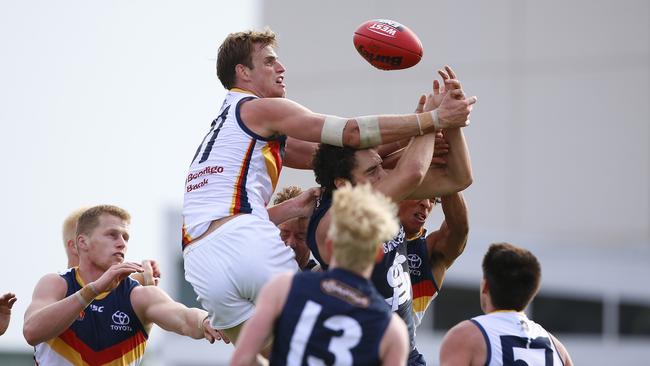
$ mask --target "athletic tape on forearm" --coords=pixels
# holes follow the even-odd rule
[[[325,119],[321,133],[321,142],[327,144],[336,146],[343,147],[343,132],[348,120],[344,118],[329,115],[325,117]]]
[[[436,131],[441,130],[441,126],[437,110],[433,110],[433,111],[415,114],[418,118],[418,126],[422,131],[432,126],[434,127]],[[424,128],[421,127],[424,126]]]
[[[381,133],[377,116],[363,116],[361,117],[357,117],[356,120],[359,127],[360,148],[365,148],[374,147],[382,144],[382,140]]]

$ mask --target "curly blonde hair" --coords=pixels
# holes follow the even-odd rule
[[[327,235],[333,244],[333,253],[338,267],[351,270],[360,271],[365,269],[373,264],[379,247],[383,242],[392,238],[400,228],[396,216],[397,208],[394,202],[380,192],[376,191],[368,184],[353,186],[348,184],[334,191],[331,211],[331,221]]]

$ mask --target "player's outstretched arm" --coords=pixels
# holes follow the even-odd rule
[[[209,326],[207,319],[208,313],[203,310],[195,308],[189,308],[184,305],[173,300],[160,288],[153,286],[138,286],[133,289],[131,293],[131,302],[136,313],[144,326],[148,328],[152,324],[156,324],[165,330],[196,339],[206,338],[211,343],[222,338],[220,334],[215,330]]]
[[[316,200],[320,194],[320,188],[314,187],[303,192],[299,195],[293,198],[286,200],[267,209],[270,221],[277,225],[297,217],[309,217],[313,211]]]
[[[382,365],[404,365],[406,364],[409,352],[408,333],[407,328],[403,320],[398,315],[393,313],[391,319],[384,335],[380,343],[380,356]]]
[[[4,293],[0,298],[0,335],[4,334],[6,331],[10,322],[11,310],[14,304],[17,300],[16,295],[12,293]]]
[[[321,142],[339,146],[349,146],[355,148],[368,148],[392,142],[438,130],[465,126],[472,106],[476,101],[476,97],[464,98],[459,80],[451,79],[445,81],[450,91],[436,110],[417,114],[367,116],[351,118],[345,118],[315,113],[297,103],[285,98],[261,98],[244,103],[241,107],[241,119],[254,131],[263,136],[271,136],[277,134],[287,135],[304,141]]]
[[[25,313],[23,329],[23,334],[27,342],[31,345],[35,345],[41,343],[57,336],[67,329],[77,318],[80,312],[86,308],[99,294],[114,289],[126,277],[135,272],[142,272],[142,267],[136,263],[126,262],[111,266],[100,278],[85,286],[80,290],[69,296],[65,297],[67,290],[67,285],[64,279],[56,274],[49,274],[40,279],[34,290],[32,300]]]
[[[440,366],[465,366],[482,365],[486,364],[487,348],[483,337],[478,327],[469,320],[465,320],[449,330],[444,337],[440,349]]]
[[[232,366],[245,366],[256,365],[257,356],[266,345],[273,331],[273,325],[281,313],[287,298],[293,277],[293,273],[283,273],[270,280],[262,289],[256,303],[256,307],[254,315],[248,320],[244,326],[237,342],[234,354],[230,364]]]
[[[301,140],[288,136],[286,142],[284,159],[283,160],[283,166],[285,166],[296,169],[312,169],[312,159],[315,152],[317,150],[318,144],[314,142],[310,142]]]
[[[444,216],[444,220],[438,230],[433,232],[426,237],[428,254],[432,257],[432,272],[435,280],[439,287],[441,287],[447,270],[463,252],[467,242],[469,230],[468,210],[464,198],[463,194],[459,192],[451,195],[441,197],[441,203]]]

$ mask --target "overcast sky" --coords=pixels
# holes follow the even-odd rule
[[[224,91],[214,74],[216,49],[228,32],[248,28],[257,23],[255,0],[224,1],[35,1],[3,1],[0,16],[0,124],[1,171],[0,192],[4,213],[2,217],[4,263],[0,268],[0,292],[14,291],[18,297],[9,331],[0,341],[0,349],[30,350],[22,338],[22,318],[34,285],[43,274],[64,269],[66,263],[60,231],[61,222],[69,212],[80,206],[109,203],[124,207],[132,213],[132,239],[127,259],[160,258],[160,250],[156,243],[168,243],[161,230],[167,209],[181,207],[185,173],[191,157],[220,105]]]

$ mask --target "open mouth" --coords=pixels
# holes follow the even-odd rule
[[[283,87],[286,85],[283,83],[284,79],[284,76],[281,76],[276,79],[276,84],[278,84]]]
[[[414,216],[418,222],[423,223],[425,222],[427,217],[423,214],[421,213],[415,213]]]

